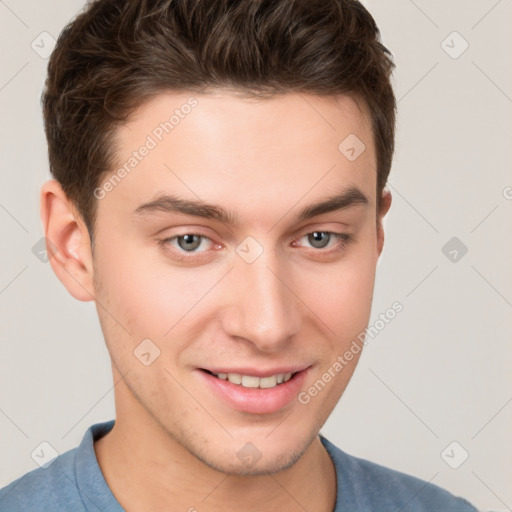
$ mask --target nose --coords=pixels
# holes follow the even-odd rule
[[[228,277],[228,287],[225,291],[227,301],[223,316],[223,327],[226,334],[232,337],[243,339],[252,344],[261,352],[279,352],[300,329],[300,301],[293,293],[293,281],[290,270],[290,264],[279,260],[274,251],[264,249],[262,254],[254,261],[250,263],[237,255],[234,266]]]

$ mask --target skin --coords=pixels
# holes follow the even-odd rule
[[[391,195],[385,188],[379,212],[376,205],[376,159],[373,138],[366,111],[348,96],[324,97],[291,93],[261,100],[243,98],[225,89],[202,95],[163,93],[141,106],[129,122],[117,129],[117,162],[120,167],[159,124],[193,95],[199,104],[118,184],[98,202],[94,252],[84,223],[56,181],[50,180],[41,188],[41,215],[45,232],[57,250],[50,259],[53,270],[72,296],[81,301],[94,300],[111,359],[115,388],[116,422],[112,431],[94,444],[99,465],[114,495],[126,510],[188,510],[209,511],[232,510],[333,511],[336,498],[335,469],[317,434],[343,393],[359,360],[360,352],[306,405],[295,399],[274,413],[256,414],[236,410],[204,384],[200,368],[221,367],[273,368],[294,364],[309,366],[301,390],[310,388],[369,324],[376,267],[384,242],[382,221],[391,204]],[[163,212],[136,216],[133,210],[164,192],[217,204],[239,215],[239,224],[234,227],[212,219]],[[368,198],[368,202],[299,222],[296,214],[306,206],[322,200],[349,186],[356,187]],[[365,151],[352,163],[337,148],[352,133],[367,145]],[[161,354],[147,367],[132,353],[143,339],[151,339]],[[237,247],[250,235],[263,247],[263,253],[250,264],[236,253]],[[318,248],[308,234],[319,230],[353,235],[353,241],[343,246],[334,235],[325,248]],[[207,238],[190,254],[174,239],[161,246],[158,241],[185,234],[200,234]],[[263,456],[248,468],[236,455],[250,441]],[[190,260],[176,260],[178,253]]]

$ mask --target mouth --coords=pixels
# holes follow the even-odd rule
[[[312,369],[311,365],[286,367],[270,369],[264,371],[252,368],[197,368],[195,373],[203,384],[206,391],[218,405],[243,412],[261,415],[277,413],[292,406],[297,400],[298,394],[303,387],[308,374]]]
[[[246,375],[238,373],[221,373],[223,372],[216,373],[205,369],[201,370],[212,376],[222,380],[228,381],[233,384],[247,388],[251,388],[270,389],[287,382],[295,376],[298,372],[277,373],[273,375],[262,377],[251,375]]]

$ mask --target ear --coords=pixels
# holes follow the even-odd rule
[[[40,193],[40,214],[46,239],[46,247],[49,260],[53,270],[59,279],[74,298],[83,301],[93,301],[94,297],[92,254],[88,230],[73,204],[67,197],[57,180],[49,180],[43,184]]]
[[[392,199],[391,192],[385,187],[382,192],[379,213],[378,211],[377,218],[377,243],[378,255],[379,257],[383,249],[384,241],[384,234],[383,219],[387,213],[391,205]]]

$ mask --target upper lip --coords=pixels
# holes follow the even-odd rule
[[[216,374],[221,373],[229,374],[230,373],[257,377],[262,378],[279,374],[296,373],[306,369],[310,367],[310,364],[301,364],[297,365],[290,365],[264,369],[260,368],[242,367],[207,367],[199,368]]]

